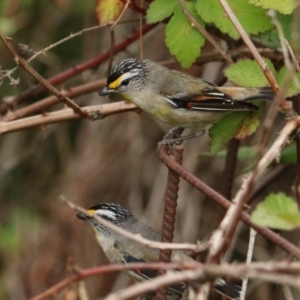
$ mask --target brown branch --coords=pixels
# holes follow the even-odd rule
[[[127,265],[123,264],[114,264],[101,266],[83,270],[80,271],[76,274],[60,282],[38,295],[29,300],[41,300],[51,296],[55,296],[57,293],[71,285],[71,284],[85,279],[96,275],[129,270],[144,269],[161,270],[184,269],[193,269],[200,266],[195,260],[195,263],[131,263]]]
[[[286,124],[273,144],[264,156],[261,158],[256,167],[247,177],[244,181],[233,202],[235,204],[230,207],[222,221],[218,229],[214,233],[211,239],[211,245],[208,258],[208,262],[218,262],[221,256],[227,249],[234,233],[242,212],[247,201],[253,188],[255,181],[262,172],[269,166],[271,162],[277,158],[281,150],[286,143],[292,131],[299,126],[300,119],[296,120],[293,120]]]
[[[135,11],[138,12],[143,15],[146,15],[146,10],[143,8],[138,6],[134,1],[130,0],[129,8],[130,8]],[[121,2],[123,2],[125,4],[127,0],[121,0]]]
[[[14,120],[18,118],[24,117],[39,111],[45,110],[46,108],[59,102],[59,100],[54,96],[50,96],[27,106],[14,111],[14,112],[9,111],[2,119],[2,121],[10,121]],[[74,98],[80,95],[99,90],[105,85],[107,79],[101,79],[96,81],[88,83],[74,87],[70,87],[67,91],[63,92],[67,97]],[[204,64],[208,62],[215,61],[222,61],[223,57],[218,53],[209,53],[201,55],[202,56],[197,59],[196,63],[200,64]],[[246,47],[241,49],[236,49],[229,51],[229,52],[232,57],[236,57],[241,55],[245,56],[249,55],[249,51]],[[273,51],[266,51],[269,49],[259,49],[263,53],[267,54],[275,59],[280,59],[281,54]],[[173,68],[179,63],[174,60],[162,61],[161,64],[168,67]]]
[[[275,78],[264,61],[254,45],[242,26],[241,25],[234,13],[228,4],[226,0],[219,0],[219,1],[227,15],[240,35],[244,42],[252,53],[257,62],[264,73],[268,81],[272,87],[276,95],[279,100],[281,107],[286,110],[289,111],[289,106],[288,104],[281,93],[278,85]]]
[[[118,17],[115,21],[110,27],[111,30],[117,25],[127,9],[130,2],[130,0],[127,0],[122,11]]]
[[[19,54],[14,48],[7,37],[5,36],[1,30],[0,31],[0,36],[2,40],[7,47],[14,56],[15,60],[16,60],[17,64],[19,64],[30,74],[42,85],[54,95],[61,101],[65,103],[68,107],[72,108],[75,112],[83,118],[87,118],[88,116],[87,112],[83,111],[78,105],[74,103],[71,99],[67,98],[49,83],[30,66]]]
[[[47,79],[50,84],[55,85],[59,84],[81,73],[87,69],[96,67],[110,57],[111,50],[107,50],[101,54],[87,61],[76,66],[66,70],[48,79]],[[24,91],[17,96],[11,101],[11,105],[15,106],[32,96],[44,91],[44,87],[40,85],[35,85]],[[139,38],[140,29],[135,31],[123,41],[115,45],[113,52],[115,54],[119,52],[124,50],[126,47]],[[158,24],[146,24],[141,29],[144,34],[148,32]],[[5,105],[0,107],[0,115],[6,113],[7,109],[7,105]]]
[[[228,54],[214,39],[197,21],[189,12],[186,8],[184,2],[184,0],[179,0],[179,2],[182,8],[183,13],[184,13],[191,22],[193,27],[194,25],[204,37],[218,50],[228,64],[232,63],[232,59],[231,58]]]
[[[167,149],[166,145],[161,145],[158,151],[159,158],[170,168],[177,172],[180,176],[197,189],[210,198],[225,209],[229,209],[233,204],[232,203],[203,182],[179,164],[176,163],[168,157],[167,153]],[[240,218],[243,222],[249,226],[254,229],[260,234],[271,241],[278,246],[293,256],[300,259],[300,249],[268,228],[264,228],[257,225],[251,222],[249,215],[242,211]]]
[[[10,122],[0,122],[0,135],[6,134],[12,132],[18,131],[33,127],[42,126],[63,121],[72,120],[80,118],[80,116],[74,113],[72,109],[63,109],[56,112],[42,114],[31,117],[25,118]],[[88,106],[82,108],[90,115],[93,120],[100,119],[110,115],[121,113],[128,111],[133,111],[138,109],[134,104],[130,104],[124,101],[114,103],[102,105]]]
[[[289,263],[252,263],[251,265],[245,264],[233,264],[211,265],[205,265],[195,271],[189,270],[178,272],[169,272],[164,275],[151,280],[136,284],[127,288],[118,291],[107,296],[102,300],[124,300],[136,297],[136,296],[150,292],[164,286],[168,286],[180,282],[192,282],[196,281],[200,283],[214,278],[225,277],[236,278],[247,277],[250,279],[257,279],[280,284],[285,284],[300,290],[300,267],[299,263],[287,264]]]
[[[0,125],[2,121],[7,122],[22,118],[29,115],[46,110],[47,108],[60,102],[58,98],[54,96],[50,96],[46,98],[38,101],[32,104],[26,106],[15,111],[11,111],[4,116],[0,120]],[[98,91],[103,88],[106,83],[106,79],[102,79],[95,81],[74,87],[70,87],[67,91],[61,91],[61,93],[68,97],[74,98],[83,95],[88,94],[92,92]]]

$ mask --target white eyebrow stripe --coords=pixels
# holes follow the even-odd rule
[[[127,72],[123,74],[119,77],[119,82],[118,86],[120,86],[120,85],[124,80],[133,78],[135,76],[139,74],[139,71],[129,71],[131,72]]]
[[[97,211],[96,210],[96,214],[97,214],[101,217],[106,217],[113,220],[116,220],[116,213],[113,212],[109,210],[102,209]]]

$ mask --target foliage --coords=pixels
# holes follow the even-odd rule
[[[300,212],[297,204],[294,199],[291,198],[282,193],[276,194],[270,194],[263,202],[259,203],[256,209],[252,214],[251,218],[254,223],[261,226],[270,227],[275,229],[290,230],[300,226]]]
[[[194,41],[200,48],[204,42],[199,43],[198,39],[200,40],[205,39],[199,31],[194,31],[198,38],[192,39],[186,39],[181,35],[178,36],[174,34],[178,29],[183,26],[184,20],[177,14],[181,14],[178,1],[172,0],[156,0],[151,3],[147,13],[147,20],[152,23],[159,22],[167,18],[171,17],[166,28],[166,42],[171,53],[174,54],[183,67],[188,68],[196,59],[201,53],[197,51],[183,53],[175,49],[187,47],[191,48],[195,46]],[[272,8],[278,11],[278,18],[286,30],[288,25],[286,18],[282,18],[280,13],[287,14],[291,14],[295,6],[296,1],[292,0],[280,1],[282,0],[272,1],[258,1],[230,0],[228,3],[248,34],[256,35],[261,34],[270,34],[270,32],[276,32],[269,18],[266,14],[265,8]],[[191,13],[198,23],[203,27],[207,27],[212,25],[216,27],[222,32],[235,39],[239,39],[239,35],[230,20],[225,15],[223,8],[218,0],[196,0],[194,1],[184,1],[187,11]],[[186,24],[192,30],[194,27],[193,23],[190,19]],[[174,42],[170,44],[170,33],[173,33],[173,35]],[[273,36],[273,40],[279,37]]]
[[[78,269],[108,263],[87,226],[76,219],[76,213],[59,200],[62,193],[67,199],[86,207],[105,202],[119,203],[130,209],[140,219],[159,231],[162,217],[166,187],[166,169],[157,156],[157,143],[168,130],[146,114],[125,113],[115,110],[112,115],[98,122],[89,122],[86,118],[73,121],[74,113],[69,119],[29,129],[24,125],[21,131],[0,135],[0,299],[30,299]],[[98,97],[98,85],[104,83],[108,71],[107,67],[125,58],[142,56],[157,61],[167,60],[167,67],[178,68],[177,64],[170,63],[168,53],[173,54],[184,68],[193,67],[190,71],[204,78],[221,71],[215,67],[224,60],[192,23],[188,13],[227,50],[234,62],[226,67],[223,73],[234,85],[255,87],[268,85],[264,74],[252,58],[252,53],[246,51],[242,41],[217,0],[197,0],[183,1],[187,11],[183,11],[178,0],[129,1],[123,0],[76,1],[4,0],[0,2],[0,30],[10,37],[14,48],[22,42],[36,53],[41,51],[41,55],[30,62],[32,67],[59,90],[73,93],[72,100],[80,106],[94,106],[111,100]],[[264,151],[257,142],[258,135],[251,136],[262,120],[263,104],[254,102],[260,111],[228,114],[211,128],[211,152],[215,157],[204,157],[204,150],[209,149],[205,137],[185,142],[183,166],[205,182],[215,196],[228,181],[224,160],[215,159],[229,154],[223,148],[232,136],[243,139],[238,154],[238,163],[233,173],[231,184],[238,189],[243,169],[252,170],[261,154],[258,149]],[[299,75],[288,72],[284,66],[277,30],[265,12],[268,6],[277,10],[276,18],[283,29],[283,34],[294,50],[299,46],[293,11],[294,1],[239,1],[229,0],[230,5],[256,47],[261,51],[266,49],[265,61],[282,88],[291,96],[296,94]],[[20,67],[13,74],[13,78],[20,78],[20,85],[11,86],[7,77],[1,80],[2,74],[17,65],[13,55],[0,42],[0,87],[1,99],[0,110],[4,107],[9,109],[1,114],[1,125],[21,124],[57,114],[63,115],[69,108],[57,101],[50,104],[49,92],[39,92],[37,82]],[[224,212],[216,209],[216,204],[206,194],[198,193],[192,185],[180,185],[175,234],[182,242],[201,240],[217,229]],[[292,199],[282,194],[271,195],[271,203],[258,209],[258,222],[268,220],[260,225],[278,228],[298,228],[299,212]],[[117,274],[105,274],[88,280],[86,287],[74,285],[56,294],[63,299],[83,298],[77,291],[88,294],[91,299],[104,298],[113,288]],[[264,174],[269,175],[279,167],[276,163],[291,164],[292,172],[297,162],[297,148],[294,142],[284,148]],[[260,198],[267,191],[283,190],[290,191],[296,180],[280,175],[262,191],[251,190]],[[285,116],[279,114],[270,132],[270,145],[286,121]],[[151,29],[144,34],[136,34],[140,26],[139,19],[145,12],[148,23],[161,22],[158,27],[141,24]],[[255,253],[258,260],[267,253],[271,260],[278,258],[279,250],[267,247]],[[245,259],[244,247],[236,247],[231,253],[229,260]],[[237,245],[246,245],[248,237],[246,225],[237,238]],[[122,15],[113,29],[104,23],[115,21]],[[260,295],[260,291],[254,291],[254,298],[270,300]],[[64,41],[48,50],[44,50],[58,41]],[[300,243],[294,235],[290,240],[295,244]],[[196,160],[195,153],[203,155],[201,160]],[[164,49],[163,38],[169,49]]]

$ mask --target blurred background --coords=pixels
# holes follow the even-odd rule
[[[119,203],[128,208],[137,217],[160,232],[161,228],[167,170],[156,155],[157,144],[171,127],[154,120],[146,114],[132,112],[108,117],[103,120],[94,122],[83,120],[64,122],[0,136],[0,299],[19,300],[29,299],[72,274],[76,267],[87,268],[108,263],[89,226],[75,217],[77,213],[60,200],[62,196],[86,208],[99,203],[108,202]],[[95,1],[65,0],[1,0],[0,5],[0,29],[12,39],[13,44],[24,43],[36,52],[73,33],[98,24],[95,14]],[[175,242],[195,242],[209,237],[224,215],[224,211],[214,203],[185,182],[181,181],[179,194],[175,238]],[[110,48],[110,34],[108,28],[102,28],[71,39],[36,59],[31,64],[43,77],[47,78],[85,61]],[[183,166],[219,192],[222,187],[224,162],[223,158],[199,155],[210,148],[208,134],[202,137],[184,142]],[[131,283],[126,275],[114,273],[87,279],[79,290],[77,284],[60,293],[55,299],[98,299]],[[295,164],[277,164],[268,170],[259,185],[251,203],[256,203],[271,191],[281,191],[291,194],[295,171]],[[164,43],[164,24],[160,24],[143,37],[143,56],[157,62],[173,59]],[[20,84],[12,87],[6,79],[0,87],[0,97],[3,102],[25,90],[35,83],[34,79],[21,68],[12,75],[20,78]],[[249,234],[249,229],[240,223],[236,238],[226,256],[227,261],[245,261]],[[285,299],[281,287],[259,282],[250,282],[248,299]],[[277,260],[285,258],[287,254],[258,235],[253,260]],[[64,89],[106,77],[108,61],[96,68],[90,69],[63,83],[57,88]],[[209,81],[214,82],[222,79],[222,62],[211,62],[203,65],[198,64],[185,71]],[[138,14],[128,9],[121,20],[135,19],[136,21],[120,24],[115,27],[115,42],[119,43],[139,27]],[[76,98],[76,103],[83,106],[100,104],[121,100],[116,97],[112,99],[101,97],[96,92]],[[112,59],[114,64],[128,57],[140,57],[140,48],[138,39]],[[8,70],[16,66],[12,54],[0,43],[0,70]],[[244,161],[238,163],[233,195],[242,182],[241,171],[252,162]],[[21,103],[16,109],[37,101],[49,95],[45,91]],[[295,244],[299,244],[299,232],[283,233]],[[260,131],[256,135],[243,141],[241,145],[256,145]],[[283,117],[279,116],[274,127],[274,137],[283,124]],[[209,44],[204,46],[202,53],[209,53],[213,50]],[[64,107],[60,104],[46,110],[53,111]],[[171,67],[181,70],[175,62]],[[88,297],[84,298],[82,289],[87,293]]]

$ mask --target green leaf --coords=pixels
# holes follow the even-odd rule
[[[259,119],[261,115],[264,104],[262,101],[252,101],[256,106],[260,108],[259,110],[255,111],[235,112],[224,115],[222,118],[209,129],[209,134],[211,138],[210,147],[210,151],[212,155],[214,155],[223,148],[230,139],[234,137],[238,139],[242,139],[249,136],[255,132],[258,127],[260,123]]]
[[[200,54],[202,45],[204,45],[205,39],[201,33],[195,28],[191,26],[191,22],[187,18],[182,12],[181,9],[175,9],[174,14],[169,22],[166,27],[166,43],[169,49],[171,54],[176,56],[177,59],[180,63],[183,68],[189,68],[196,59]],[[186,7],[191,14],[192,14],[203,27],[203,23],[200,18],[195,15],[194,7],[193,3],[186,2]]]
[[[254,36],[251,38],[261,44],[274,49],[281,48],[281,45],[279,40],[278,31],[276,28],[272,29],[272,30],[262,33],[258,36]],[[291,37],[292,31],[291,24],[292,26],[293,16],[291,15],[285,15],[278,13],[276,15],[277,20],[282,28],[284,37],[290,42],[291,46],[293,46],[292,44]]]
[[[97,2],[96,9],[95,9],[98,20],[101,25],[110,23],[115,21],[121,13],[124,6],[124,3],[119,0],[98,0]]]
[[[286,146],[282,151],[280,157],[280,163],[292,164],[296,164],[297,160],[296,153],[296,145],[294,144],[293,144]]]
[[[212,155],[214,155],[223,148],[230,139],[234,136],[237,131],[242,120],[246,116],[248,112],[233,112],[235,113],[230,113],[225,115],[216,123],[209,129],[209,134],[211,138],[210,145],[210,151]]]
[[[263,72],[255,60],[247,59],[242,59],[237,62],[230,65],[226,68],[224,72],[226,77],[231,81],[238,85],[242,86],[253,87],[261,87],[269,85],[269,84]],[[264,60],[271,71],[275,76],[275,70],[274,66],[270,60],[266,58]]]
[[[291,14],[295,8],[296,6],[296,0],[248,0],[249,3],[254,5],[257,6],[261,7],[265,9],[274,9],[284,14]]]
[[[268,17],[263,9],[255,6],[248,3],[244,0],[227,0],[228,3],[241,24],[248,34],[257,34],[269,30],[273,27]],[[227,16],[218,0],[197,0],[196,5],[196,10],[203,20],[208,23],[213,23],[223,32],[229,34],[232,38],[237,39],[239,38],[239,35],[229,18]]]
[[[253,103],[260,109],[257,111],[248,112],[240,124],[238,129],[236,133],[235,134],[235,138],[240,139],[240,140],[245,138],[253,134],[257,129],[260,123],[260,119],[263,109],[262,109],[265,105],[265,103],[261,101],[253,101]]]
[[[253,213],[251,217],[251,221],[261,226],[269,227],[277,229],[290,230],[296,227],[300,227],[300,213],[298,209],[297,203],[291,198],[282,193],[276,194],[270,194],[264,201],[259,204]]]
[[[288,74],[288,70],[287,69],[286,66],[282,67],[278,74],[277,78],[278,82],[284,92],[288,84],[286,96],[289,97],[299,94],[300,91],[299,90],[297,87],[293,78],[295,78],[298,82],[300,85],[300,73],[296,73],[292,75],[292,76]]]
[[[147,22],[151,23],[155,23],[163,20],[169,17],[173,14],[175,6],[179,6],[179,5],[177,0],[154,0],[150,5],[147,11],[147,15],[146,16]]]
[[[250,160],[252,161],[256,159],[257,157],[257,152],[255,148],[256,147],[252,147],[244,146],[245,147],[240,147],[238,151],[237,158],[240,161],[245,161]],[[216,158],[225,158],[227,155],[227,150],[222,150],[215,155]],[[210,154],[212,153],[204,151],[206,152],[201,152],[199,155],[199,157],[207,157],[212,155]]]

